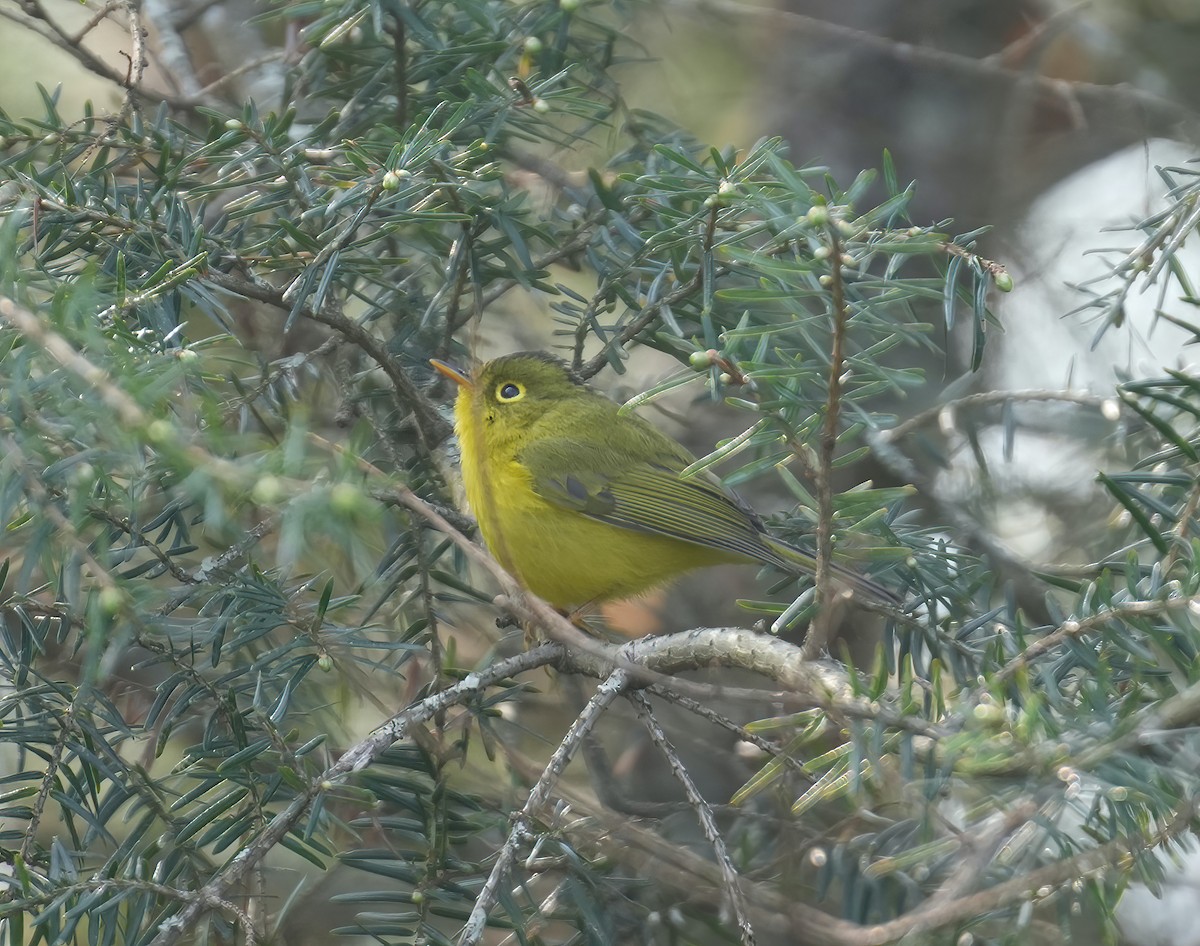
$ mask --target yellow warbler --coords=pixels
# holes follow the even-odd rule
[[[491,553],[529,589],[559,609],[633,596],[693,569],[723,563],[766,563],[794,573],[813,573],[814,557],[769,535],[753,510],[711,475],[680,476],[695,458],[679,443],[583,382],[562,361],[541,352],[520,352],[487,362],[471,376],[435,359],[434,367],[459,385],[455,414],[466,496]],[[834,563],[835,582],[870,601],[896,606],[900,599],[872,580]]]

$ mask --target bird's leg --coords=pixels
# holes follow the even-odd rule
[[[589,602],[563,615],[574,625],[589,636],[596,637],[601,636],[604,630],[603,626],[598,627],[588,621],[589,615],[603,621],[603,617],[593,611],[594,602]]]
[[[560,608],[555,609],[557,613],[583,632],[593,637],[598,635],[597,629],[591,626],[586,622],[585,615],[588,605],[571,610]],[[540,634],[537,626],[527,626],[525,630],[525,645],[528,650],[539,642]]]

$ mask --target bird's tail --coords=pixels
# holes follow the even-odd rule
[[[903,602],[900,596],[874,580],[836,562],[831,562],[831,570],[836,586],[850,589],[854,593],[873,603],[899,609]],[[815,574],[816,561],[813,555],[768,535],[763,535],[763,542],[770,554],[767,561],[788,571],[799,571],[810,575]]]

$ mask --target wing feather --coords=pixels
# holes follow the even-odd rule
[[[631,458],[626,454],[616,458],[608,449],[561,438],[543,438],[521,450],[520,461],[532,474],[534,491],[548,502],[620,528],[665,536],[740,557],[766,562],[780,560],[764,543],[759,518],[734,495],[706,476],[682,479],[672,461],[681,467],[691,460],[685,455],[661,458],[663,462]]]
[[[676,472],[692,462],[692,457],[677,445],[656,434],[640,441],[641,456],[633,457],[629,448],[619,455],[603,446],[590,445],[564,438],[541,438],[522,449],[518,459],[530,472],[534,491],[545,501],[615,527],[673,538],[737,558],[771,564],[786,571],[814,572],[813,554],[769,536],[757,515],[740,498],[707,474],[684,479]],[[903,601],[888,588],[834,561],[831,570],[838,579],[874,601],[898,608]]]

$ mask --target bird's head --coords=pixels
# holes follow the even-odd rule
[[[517,439],[550,411],[589,393],[587,386],[563,361],[545,353],[532,351],[505,355],[483,364],[469,375],[435,359],[431,362],[438,371],[458,384],[459,392],[456,404],[456,424],[461,439],[466,431],[477,431],[491,444]]]

